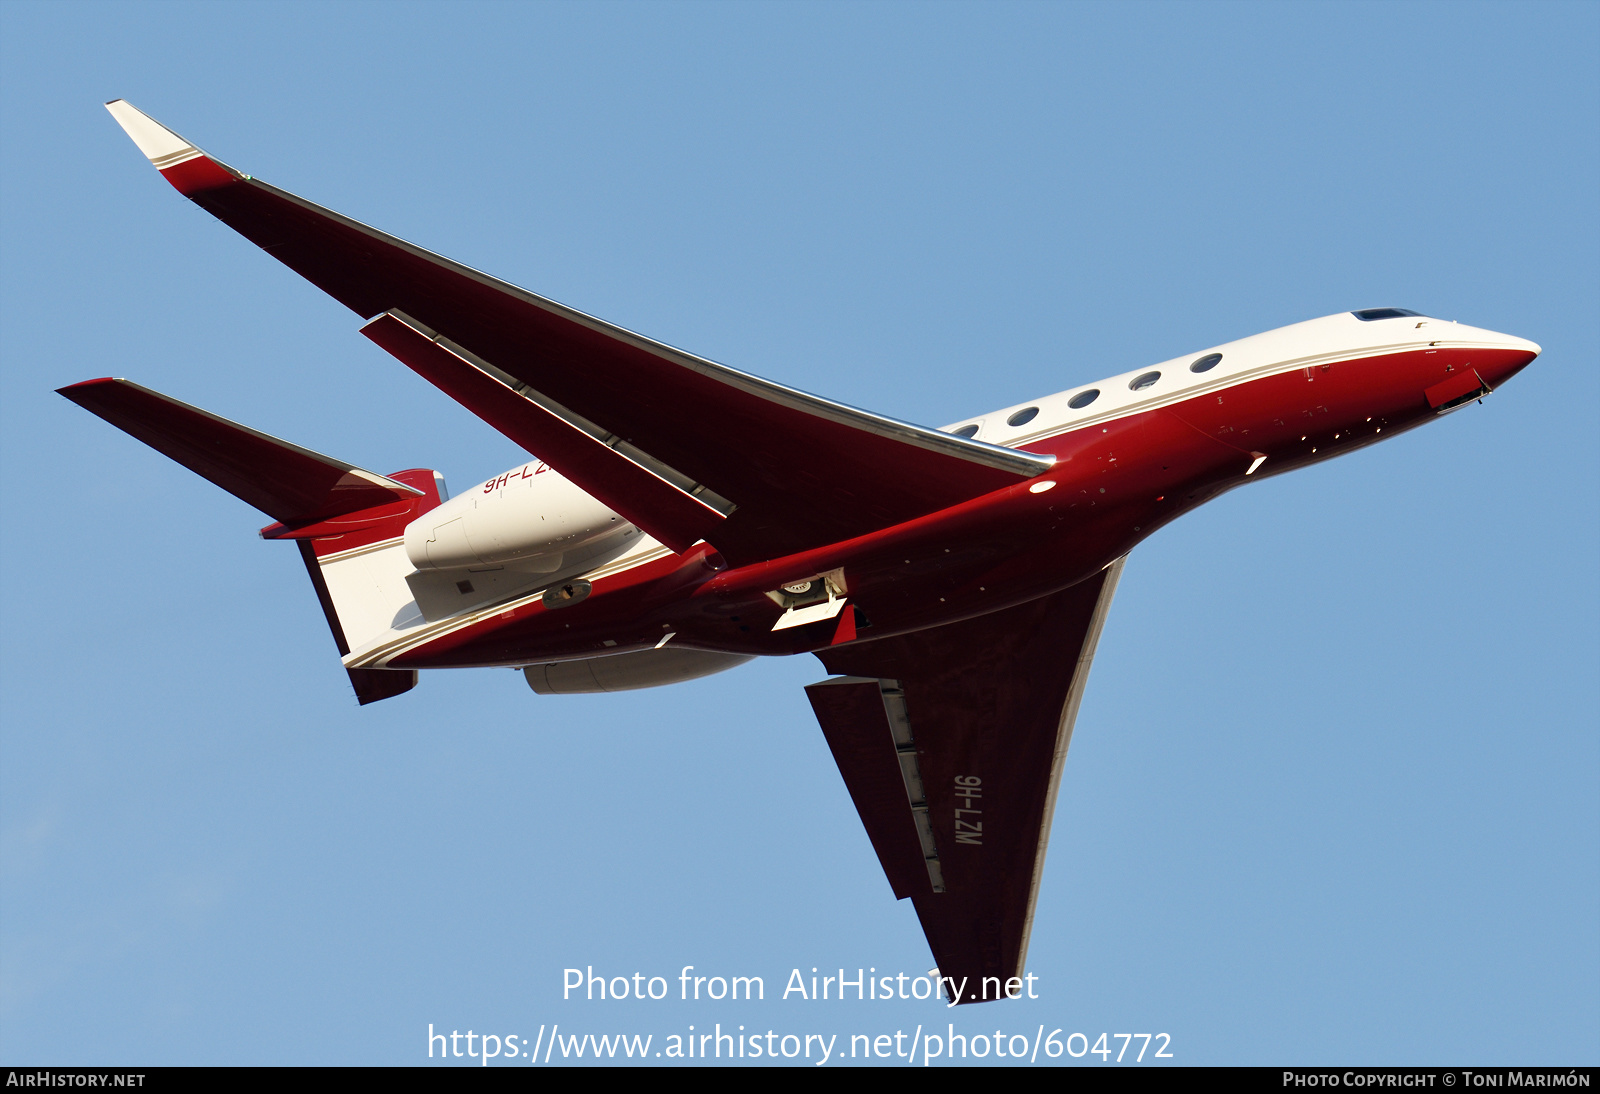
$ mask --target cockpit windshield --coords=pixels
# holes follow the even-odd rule
[[[1376,308],[1352,311],[1352,315],[1363,321],[1371,321],[1396,318],[1409,317],[1427,318],[1419,313],[1408,309],[1392,308]]]

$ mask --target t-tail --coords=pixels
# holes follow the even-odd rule
[[[123,379],[101,378],[58,389],[58,393],[147,444],[273,518],[275,523],[260,530],[263,538],[296,541],[341,656],[388,629],[394,617],[415,599],[403,576],[408,572],[403,537],[407,524],[442,503],[442,478],[435,470],[413,469],[382,476],[263,434]],[[346,669],[361,705],[402,694],[417,684],[416,670]]]

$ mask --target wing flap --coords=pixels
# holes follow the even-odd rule
[[[618,450],[621,440],[584,425],[530,396],[525,385],[519,391],[513,378],[473,359],[463,350],[441,343],[438,337],[404,316],[388,312],[362,327],[363,334],[499,431],[560,471],[565,477],[675,551],[682,552],[699,539],[712,540],[725,516],[691,492],[697,484],[685,482],[688,491]]]
[[[846,676],[808,685],[807,695],[872,844],[898,900],[927,890],[930,885],[927,864],[904,774],[898,758],[880,679]]]
[[[1057,594],[982,617],[893,638],[833,648],[818,654],[828,669],[851,679],[808,688],[813,697],[830,685],[851,697],[855,748],[834,753],[897,896],[910,895],[942,975],[953,978],[965,1003],[1000,997],[1007,979],[1022,975],[1059,780],[1098,637],[1122,566],[1121,559],[1096,576]],[[864,683],[897,684],[903,698],[939,870],[919,875],[907,865],[914,811],[902,786],[891,789],[884,771],[899,758],[887,728],[873,745]],[[841,698],[823,723],[831,745],[847,703]]]

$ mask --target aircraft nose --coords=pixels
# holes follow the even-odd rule
[[[1504,349],[1494,355],[1494,359],[1483,363],[1478,369],[1480,375],[1491,388],[1498,387],[1532,362],[1542,351],[1541,346],[1532,341],[1508,335],[1499,335],[1504,342]]]

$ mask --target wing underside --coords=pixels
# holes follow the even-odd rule
[[[392,315],[410,331],[385,320],[368,335],[503,432],[667,544],[706,538],[735,564],[768,559],[862,535],[1014,484],[1049,469],[1052,458],[994,446],[862,411],[765,380],[667,346],[486,275],[234,171],[120,100],[107,106],[146,155],[183,194],[367,320]],[[618,479],[636,483],[640,466],[683,495],[615,486]],[[452,361],[416,344],[417,334],[454,354]],[[573,427],[602,442],[598,446],[570,443]]]
[[[1098,637],[1124,562],[1120,559],[1096,576],[1061,592],[986,616],[889,639],[840,647],[818,654],[835,678],[807,687],[808,696],[895,895],[912,900],[940,970],[967,1003],[1000,997],[1008,978],[1022,975],[1059,779]]]

